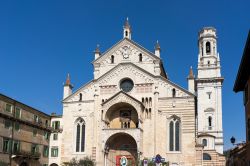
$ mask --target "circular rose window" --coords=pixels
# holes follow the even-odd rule
[[[134,84],[132,80],[130,79],[125,79],[121,81],[120,85],[120,89],[124,91],[125,92],[130,92],[133,88]]]

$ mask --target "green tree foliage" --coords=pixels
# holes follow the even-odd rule
[[[2,161],[0,161],[0,166],[8,166],[8,164]]]
[[[69,161],[71,162],[65,162],[64,161],[63,166],[95,166],[95,163],[91,158],[87,157],[82,158],[84,159],[80,159],[78,160],[74,158]]]

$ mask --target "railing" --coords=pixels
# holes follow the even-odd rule
[[[41,153],[37,152],[33,152],[20,150],[20,151],[13,152],[14,155],[24,157],[38,159],[41,157]]]

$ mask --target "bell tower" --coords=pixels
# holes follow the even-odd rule
[[[129,23],[128,16],[123,27],[123,37],[126,38],[131,39],[131,31],[132,33],[131,27]]]
[[[204,144],[204,150],[215,150],[219,153],[223,154],[223,138],[222,115],[222,87],[223,79],[221,76],[221,70],[219,54],[217,51],[217,42],[216,29],[212,27],[205,27],[199,32],[198,39],[199,54],[198,57],[198,72],[196,80],[195,78],[196,86],[197,102],[198,127],[198,131],[197,131],[200,142]]]

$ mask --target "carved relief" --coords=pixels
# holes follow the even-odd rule
[[[152,83],[153,82],[153,78],[147,75],[141,71],[130,65],[124,65],[116,69],[107,75],[106,77],[101,80],[100,81],[100,85],[104,85],[108,83],[109,81],[114,79],[116,77],[120,76],[122,72],[123,73],[128,73],[133,74],[138,77],[139,77],[144,80],[144,82],[148,83]]]
[[[112,94],[113,93],[114,95],[115,91],[116,93],[117,87],[116,85],[110,85],[106,86],[100,86],[100,91],[101,95],[106,94]]]

